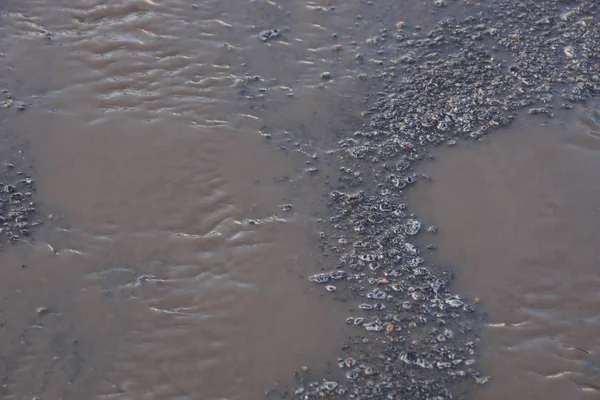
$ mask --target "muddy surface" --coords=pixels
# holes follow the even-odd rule
[[[482,336],[481,352],[483,367],[494,379],[473,394],[476,399],[526,398],[531,399],[595,398],[599,396],[600,350],[595,334],[599,328],[597,247],[600,210],[596,200],[600,192],[596,176],[599,169],[598,109],[581,108],[570,116],[563,116],[562,122],[541,123],[535,120],[519,123],[481,143],[461,143],[458,149],[436,151],[436,161],[423,166],[422,171],[433,177],[433,182],[421,185],[410,197],[419,215],[426,215],[426,221],[437,224],[440,230],[432,242],[440,248],[429,256],[438,262],[453,265],[456,273],[455,285],[458,291],[480,299],[482,309],[489,313],[489,323]]]
[[[412,187],[461,195],[447,186],[430,185],[418,169],[441,148],[480,140],[504,126],[531,136],[516,147],[564,155],[550,140],[541,145],[540,131],[511,121],[552,116],[567,122],[562,109],[577,108],[599,92],[597,5],[587,2],[540,1],[535,8],[505,0],[483,5],[441,0],[423,3],[353,1],[323,2],[132,0],[116,3],[78,0],[6,2],[0,30],[2,82],[15,101],[2,117],[6,148],[24,150],[21,162],[36,182],[31,195],[44,226],[2,253],[0,283],[4,306],[0,310],[2,398],[131,399],[366,398],[447,398],[507,396],[512,380],[523,374],[538,380],[518,387],[524,392],[552,380],[566,396],[593,393],[596,349],[566,327],[572,320],[555,324],[535,306],[559,300],[577,284],[558,287],[563,271],[557,263],[542,288],[523,280],[517,297],[495,286],[502,280],[517,280],[519,257],[493,282],[484,274],[469,282],[469,263],[444,246],[455,220],[437,220],[439,203],[411,199]],[[524,216],[538,211],[528,199],[508,196],[496,206]],[[488,257],[496,243],[518,244],[479,234],[469,251]],[[513,369],[510,348],[533,341],[531,357]],[[581,268],[592,293],[593,272],[583,249]],[[586,136],[572,145],[593,153],[595,142]],[[555,353],[554,359],[572,357],[577,366],[545,363]],[[499,141],[487,146],[502,155],[513,149]],[[595,127],[596,111],[578,117]],[[523,321],[531,321],[532,331],[511,329]],[[578,236],[569,236],[561,243],[568,252]],[[435,256],[428,251],[428,239],[441,247]],[[556,183],[542,167],[539,180]],[[527,277],[539,272],[541,262],[533,262]],[[532,305],[519,314],[520,298]],[[458,150],[456,159],[469,160],[470,155]],[[478,229],[458,234],[465,241]],[[534,158],[522,153],[523,167]],[[565,129],[553,124],[556,138]]]

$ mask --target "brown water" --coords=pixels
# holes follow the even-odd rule
[[[456,273],[457,292],[482,300],[478,308],[489,313],[489,325],[482,333],[481,366],[493,379],[474,393],[475,399],[583,399],[600,398],[600,295],[599,250],[597,244],[600,240],[600,180],[600,148],[598,111],[581,109],[561,118],[563,123],[545,119],[529,119],[496,133],[481,143],[461,143],[458,148],[435,151],[436,161],[423,164],[423,171],[433,178],[433,182],[420,185],[412,195],[412,202],[427,223],[434,223],[441,229],[437,236],[424,239],[435,244],[440,248],[431,257],[444,266],[451,266]]]
[[[285,386],[302,365],[317,369],[334,360],[345,335],[344,306],[306,284],[305,276],[330,265],[318,255],[319,217],[328,180],[335,179],[326,151],[334,147],[333,138],[360,118],[362,97],[369,83],[357,78],[359,73],[378,66],[367,57],[364,67],[354,57],[368,51],[359,41],[380,29],[367,18],[355,18],[368,3],[360,1],[169,1],[36,0],[6,3],[0,26],[0,80],[16,99],[32,103],[27,111],[6,113],[1,137],[26,148],[27,163],[33,164],[46,224],[32,241],[7,248],[0,259],[0,356],[0,398],[14,399],[256,399],[280,380]],[[516,125],[479,144],[437,153],[439,161],[426,165],[436,182],[420,184],[414,196],[421,215],[440,226],[438,260],[456,269],[458,291],[483,300],[479,308],[489,312],[492,325],[485,330],[481,348],[483,369],[494,377],[473,398],[597,398],[600,367],[598,341],[598,280],[594,263],[598,211],[595,207],[598,139],[589,134],[595,123],[581,112],[582,125]],[[378,2],[369,8],[384,19],[432,22],[431,3]],[[282,36],[264,43],[256,37],[259,30],[280,27]],[[332,72],[332,80],[320,79],[324,71]],[[283,211],[280,205],[292,203],[292,211]]]
[[[335,358],[345,332],[339,303],[325,300],[304,278],[326,266],[318,253],[319,226],[317,215],[331,170],[322,151],[327,149],[327,135],[360,117],[360,102],[367,84],[357,78],[359,65],[349,34],[359,1],[343,2],[332,12],[313,2],[279,4],[274,2],[129,0],[116,2],[80,0],[9,2],[2,20],[2,65],[7,72],[2,81],[16,99],[32,103],[26,112],[8,114],[3,128],[29,142],[28,155],[35,160],[38,198],[47,214],[46,225],[33,240],[7,249],[1,258],[0,285],[4,305],[0,312],[0,396],[4,399],[224,399],[262,398],[266,390],[291,381],[293,373],[305,365],[322,369]],[[264,44],[257,37],[259,30],[280,27],[283,36]],[[321,147],[299,146],[289,139],[298,136],[321,139]],[[334,78],[325,82],[319,74],[328,70]],[[281,204],[294,204],[291,211],[281,210]]]

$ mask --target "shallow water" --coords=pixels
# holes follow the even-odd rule
[[[33,239],[5,249],[0,262],[0,289],[6,304],[0,310],[0,393],[2,398],[227,399],[262,398],[268,388],[288,387],[294,372],[306,365],[320,373],[334,361],[348,332],[343,322],[348,305],[329,300],[337,296],[307,283],[306,276],[332,266],[318,248],[325,195],[336,178],[335,137],[361,120],[364,93],[378,84],[357,78],[381,67],[362,40],[401,19],[426,25],[452,12],[425,3],[345,1],[163,1],[38,0],[6,3],[0,30],[0,64],[6,72],[1,81],[17,100],[29,103],[28,111],[6,113],[1,140],[26,149],[27,163],[35,166],[37,198],[45,212],[45,226]],[[420,183],[412,198],[422,219],[442,228],[438,236],[430,238],[440,249],[429,257],[457,271],[456,291],[481,299],[480,310],[489,312],[491,327],[484,329],[481,368],[494,379],[474,393],[474,398],[584,398],[598,396],[599,350],[593,335],[598,328],[595,215],[598,116],[592,112],[579,111],[576,122],[563,115],[569,129],[537,119],[499,132],[482,144],[461,144],[460,149],[438,151],[438,162],[422,165],[435,179],[434,184]],[[281,28],[281,36],[263,43],[257,36],[262,29]],[[329,81],[320,77],[326,70],[333,76]],[[355,58],[366,54],[364,64]],[[290,212],[280,207],[292,203]]]
[[[455,284],[458,292],[480,300],[479,309],[489,313],[489,326],[482,331],[481,360],[483,368],[493,379],[474,393],[472,398],[483,399],[526,398],[535,399],[597,398],[600,394],[600,350],[597,334],[600,324],[598,257],[600,210],[597,199],[600,194],[600,184],[596,176],[600,170],[598,126],[594,120],[598,110],[584,108],[555,119],[528,118],[485,139],[483,143],[461,143],[457,148],[435,151],[436,161],[422,164],[422,171],[433,178],[432,183],[424,183],[411,194],[412,202],[425,222],[437,225],[440,230],[437,236],[423,239],[438,246],[438,251],[429,255],[442,266],[451,266],[456,274]]]
[[[261,398],[266,390],[292,381],[293,373],[305,365],[323,370],[336,355],[345,333],[340,304],[326,300],[304,278],[325,267],[316,244],[319,238],[318,212],[331,168],[324,154],[328,141],[322,131],[334,132],[360,116],[359,104],[367,84],[357,78],[356,50],[349,43],[347,20],[359,2],[339,4],[334,14],[310,2],[285,5],[268,2],[206,1],[202,2],[133,0],[118,2],[72,0],[8,3],[2,22],[2,62],[9,71],[3,82],[16,99],[31,103],[27,111],[8,114],[4,129],[22,138],[35,165],[38,201],[44,205],[46,225],[33,240],[7,249],[2,258],[0,290],[7,305],[2,310],[2,398],[236,399]],[[264,43],[257,37],[259,30],[280,27],[282,36]],[[320,138],[321,148],[296,145],[294,137]],[[328,70],[334,78],[325,82],[319,74]],[[344,46],[343,52],[331,50],[336,43]],[[293,204],[292,211],[282,210],[282,204]]]

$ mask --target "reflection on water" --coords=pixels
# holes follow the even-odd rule
[[[422,167],[435,180],[417,189],[412,198],[420,213],[440,228],[439,236],[433,240],[440,247],[435,259],[453,266],[457,274],[456,284],[458,291],[481,299],[480,309],[490,313],[490,326],[483,332],[482,355],[483,367],[494,379],[474,394],[475,399],[527,398],[536,399],[597,398],[600,393],[600,350],[597,334],[600,324],[598,257],[600,210],[597,199],[600,195],[600,184],[596,176],[600,166],[598,138],[590,133],[599,126],[589,124],[589,111],[579,110],[575,115],[562,116],[565,123],[532,119],[500,132],[481,144],[463,144],[461,149],[437,151],[435,162]]]

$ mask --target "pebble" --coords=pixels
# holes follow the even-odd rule
[[[276,28],[272,28],[274,29],[269,29],[261,31],[258,36],[261,40],[266,42],[267,41],[271,39],[279,37],[281,35],[281,31]]]

